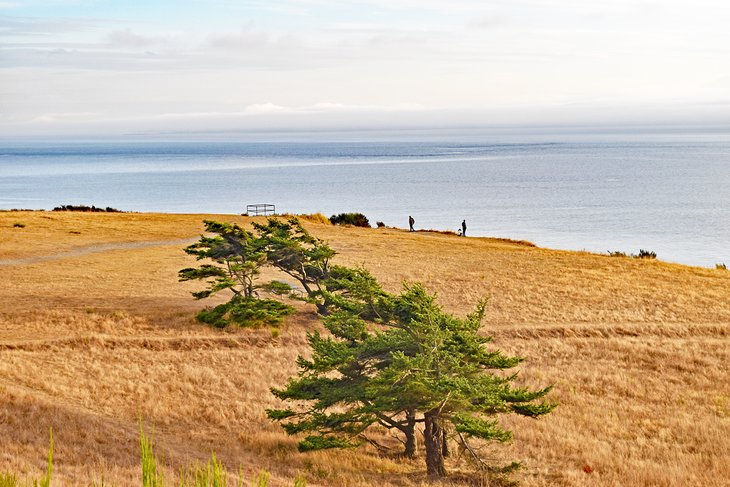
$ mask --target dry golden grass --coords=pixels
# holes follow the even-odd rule
[[[41,473],[45,460],[48,427],[53,426],[56,443],[55,485],[87,485],[102,472],[118,485],[138,485],[138,419],[141,415],[173,470],[193,459],[205,460],[213,449],[231,470],[241,464],[249,477],[262,468],[272,471],[272,485],[287,485],[297,473],[304,473],[310,485],[424,485],[421,462],[400,462],[368,449],[297,454],[294,441],[265,419],[264,409],[277,404],[268,389],[295,373],[295,355],[306,352],[305,331],[319,326],[311,309],[301,306],[276,339],[266,330],[214,330],[195,323],[192,316],[203,304],[189,296],[196,283],[177,283],[177,270],[193,263],[180,249],[202,231],[203,217],[246,223],[251,219],[231,216],[22,212],[0,212],[0,427],[0,471]],[[485,328],[502,350],[530,357],[520,370],[524,384],[555,384],[554,398],[562,404],[554,413],[538,421],[504,418],[516,431],[513,445],[488,450],[494,460],[520,459],[527,468],[518,476],[526,486],[727,485],[730,477],[730,380],[726,379],[730,355],[730,272],[649,261],[534,248],[514,242],[384,229],[343,228],[309,222],[309,228],[339,251],[338,262],[365,265],[394,292],[404,279],[424,281],[448,310],[464,315],[483,294],[491,297]],[[466,465],[452,461],[453,483],[463,482]]]

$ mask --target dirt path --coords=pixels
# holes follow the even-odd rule
[[[46,261],[77,257],[89,254],[98,253],[116,250],[129,250],[160,246],[177,245],[188,245],[196,241],[198,238],[181,239],[158,241],[136,242],[126,242],[97,244],[79,247],[69,251],[61,252],[54,254],[41,255],[15,259],[0,259],[0,266],[18,266],[38,263]]]

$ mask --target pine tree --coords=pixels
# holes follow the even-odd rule
[[[205,264],[195,268],[185,268],[178,272],[181,281],[207,279],[208,288],[192,294],[198,299],[206,298],[222,290],[229,289],[234,295],[244,297],[253,297],[256,289],[255,281],[260,273],[260,269],[266,262],[266,254],[263,250],[263,242],[250,232],[235,224],[223,223],[204,219],[205,231],[216,235],[210,237],[202,236],[199,241],[185,248],[186,253],[196,256],[197,260],[211,259],[216,264]]]
[[[293,278],[300,284],[305,294],[305,300],[316,305],[319,313],[326,314],[330,306],[326,293],[325,283],[330,277],[333,267],[329,261],[337,254],[327,243],[311,235],[294,216],[287,221],[283,221],[273,218],[268,219],[266,224],[253,223],[253,225],[263,246],[267,262],[271,265]]]
[[[312,433],[299,443],[300,450],[355,446],[362,440],[373,441],[365,435],[376,425],[398,430],[403,435],[404,455],[413,456],[416,452],[416,424],[423,424],[427,474],[436,478],[446,475],[443,456],[448,455],[449,436],[466,450],[480,467],[491,468],[478,455],[470,443],[472,439],[501,442],[509,441],[513,435],[499,425],[498,416],[510,412],[534,418],[548,413],[556,406],[543,400],[552,387],[535,390],[513,386],[516,375],[502,372],[519,365],[523,358],[506,356],[498,350],[486,348],[491,339],[478,333],[485,311],[486,301],[481,302],[473,313],[461,319],[444,312],[421,284],[407,285],[399,295],[386,294],[366,271],[361,270],[339,282],[341,289],[332,301],[337,310],[324,320],[331,337],[314,332],[307,336],[312,352],[312,359],[298,358],[299,372],[284,388],[271,390],[280,399],[309,403],[305,409],[283,409],[266,411],[270,418],[281,423],[288,434]]]
[[[207,289],[191,293],[197,299],[207,298],[223,290],[230,290],[234,294],[229,302],[202,310],[198,315],[199,320],[218,327],[224,327],[231,323],[247,326],[276,325],[287,315],[294,312],[294,308],[278,301],[269,299],[258,299],[257,291],[263,288],[270,290],[277,288],[269,284],[259,284],[257,280],[263,266],[267,264],[266,242],[252,233],[234,224],[205,220],[205,230],[214,236],[201,236],[199,241],[185,248],[186,253],[196,256],[197,260],[206,260],[213,261],[194,268],[186,268],[179,271],[179,281],[198,280],[205,280]]]

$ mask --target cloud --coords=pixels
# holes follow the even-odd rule
[[[136,48],[149,47],[155,45],[167,43],[166,37],[156,36],[146,36],[135,33],[129,28],[122,30],[115,30],[108,33],[106,37],[109,44],[115,47],[131,47]]]
[[[238,51],[236,52],[256,50],[260,52],[272,53],[277,52],[281,53],[286,52],[296,55],[295,51],[297,51],[302,48],[301,42],[293,35],[288,33],[280,34],[264,31],[254,29],[252,26],[244,26],[239,31],[219,33],[209,35],[206,42],[200,48],[212,48],[220,50]]]
[[[253,104],[246,107],[243,113],[255,115],[264,114],[289,113],[295,111],[290,108],[278,105],[271,103],[263,103],[261,104]]]
[[[467,26],[471,28],[482,29],[489,29],[502,28],[507,26],[514,21],[504,14],[497,14],[491,13],[468,21]]]

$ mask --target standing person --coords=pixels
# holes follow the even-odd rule
[[[415,219],[411,216],[409,216],[409,230],[410,232],[414,232],[415,231],[414,228]]]
[[[466,225],[465,218],[462,222],[461,227],[462,225],[462,236],[466,236],[466,231],[467,227]]]

